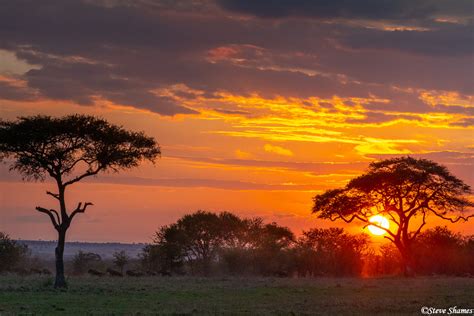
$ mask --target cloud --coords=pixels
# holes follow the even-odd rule
[[[355,29],[351,32],[343,35],[340,40],[340,43],[348,48],[360,50],[388,50],[412,53],[421,55],[438,56],[472,56],[474,51],[471,43],[474,41],[473,23],[461,24],[462,25],[455,24],[437,25],[432,29],[420,31],[408,30],[396,30],[390,31],[378,29]]]
[[[232,166],[246,168],[262,168],[286,170],[311,173],[315,175],[330,175],[335,173],[342,174],[352,174],[357,173],[364,169],[368,165],[368,161],[336,162],[329,161],[325,162],[309,162],[287,161],[264,160],[240,158],[238,159],[214,158],[179,156],[171,157],[173,158],[188,161],[217,166]]]
[[[10,100],[27,101],[31,101],[36,99],[36,94],[34,90],[26,87],[14,85],[9,82],[5,81],[1,81],[0,77],[0,99]]]
[[[337,18],[354,19],[391,20],[402,20],[425,19],[440,15],[468,16],[470,11],[472,11],[472,3],[467,0],[388,0],[384,1],[374,0],[344,1],[346,0],[279,0],[275,1],[263,0],[218,0],[218,3],[224,8],[231,11],[254,15],[259,17],[268,18],[299,17],[306,17],[318,19],[333,19]]]
[[[294,184],[278,183],[272,184],[256,183],[240,181],[209,179],[204,179],[200,178],[196,179],[183,178],[179,179],[170,178],[166,179],[155,179],[135,177],[102,177],[100,178],[92,179],[91,182],[98,183],[109,183],[131,185],[158,186],[167,187],[182,187],[195,188],[202,187],[215,188],[227,190],[270,190],[268,191],[277,190],[290,191],[297,190],[314,190],[317,186],[314,184]]]
[[[282,20],[277,23],[267,19],[249,18],[243,23],[233,15],[223,14],[212,2],[200,1],[172,3],[167,1],[49,1],[6,0],[0,9],[0,47],[33,67],[20,77],[35,94],[27,96],[27,91],[9,87],[1,87],[9,99],[41,98],[71,101],[91,107],[98,99],[147,110],[163,115],[196,114],[199,110],[185,102],[197,98],[196,94],[184,90],[170,96],[154,93],[180,84],[209,97],[224,92],[236,95],[258,94],[263,97],[328,98],[386,98],[390,103],[373,104],[374,109],[382,111],[388,107],[403,111],[424,112],[428,111],[445,112],[443,108],[430,107],[419,99],[416,93],[405,93],[391,88],[457,91],[462,94],[472,94],[474,90],[471,69],[465,65],[471,62],[472,54],[470,24],[424,21],[424,31],[407,29],[400,31],[386,30],[380,26],[369,27],[365,24],[299,19],[300,14],[320,14],[333,18],[343,16],[348,19],[369,18],[381,12],[380,3],[391,8],[393,12],[384,7],[382,16],[403,19],[425,12],[430,16],[445,15],[461,15],[466,12],[465,2],[457,1],[451,5],[439,0],[428,11],[419,9],[427,7],[426,1],[365,1],[356,5],[345,1],[324,2],[320,1],[281,1],[272,7],[264,5],[270,13],[275,10],[296,18]],[[253,110],[228,107],[215,99],[214,111],[222,114],[254,116]],[[217,3],[225,7],[240,6],[250,13],[255,6],[265,10],[262,1],[234,3],[222,1]]]
[[[264,146],[264,150],[267,152],[272,153],[279,155],[286,156],[293,156],[293,152],[291,150],[278,146],[269,144],[265,144]]]
[[[253,155],[251,153],[238,149],[235,152],[235,156],[239,159],[248,159],[253,157]]]

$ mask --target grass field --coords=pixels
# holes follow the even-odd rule
[[[69,289],[65,291],[52,290],[52,279],[45,277],[0,276],[0,315],[109,315],[186,314],[266,314],[291,315],[296,314],[327,315],[362,315],[407,314],[420,315],[421,306],[444,308],[455,306],[466,308],[474,308],[474,278],[445,278],[437,277],[429,278],[421,277],[412,279],[394,278],[361,279],[355,278],[278,279],[270,278],[194,278],[182,277],[112,278],[77,277],[69,279]]]

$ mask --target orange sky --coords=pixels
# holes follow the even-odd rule
[[[443,6],[415,20],[402,15],[411,8],[394,7],[379,17],[350,8],[320,17],[316,0],[312,9],[290,8],[282,13],[262,14],[258,8],[240,8],[229,1],[199,1],[175,6],[169,2],[138,1],[126,7],[114,0],[104,6],[78,0],[68,4],[60,3],[35,15],[33,10],[13,1],[8,14],[0,8],[0,21],[7,26],[0,34],[5,39],[0,45],[0,116],[5,119],[37,114],[60,115],[79,113],[98,115],[132,130],[143,130],[161,143],[163,156],[155,166],[144,164],[140,168],[117,174],[104,174],[74,186],[67,197],[72,208],[79,201],[91,201],[95,205],[76,218],[69,232],[69,240],[147,242],[157,228],[195,210],[228,211],[251,217],[257,216],[289,226],[298,234],[303,229],[341,225],[318,220],[310,214],[312,196],[327,189],[343,186],[349,179],[362,173],[370,161],[394,155],[410,155],[429,158],[447,166],[452,172],[470,185],[474,185],[472,45],[466,45],[472,35],[472,20],[455,0],[450,8]],[[51,183],[24,183],[3,165],[0,169],[0,230],[22,239],[55,239],[54,231],[45,216],[34,211],[35,206],[53,207],[55,203],[44,194]],[[474,221],[450,227],[463,233],[474,234]],[[351,225],[350,232],[361,232],[361,225]],[[48,14],[54,14],[61,26],[54,25]],[[79,21],[89,21],[78,30]],[[432,224],[443,224],[434,218]]]
[[[289,226],[299,233],[303,229],[340,225],[316,219],[310,212],[313,196],[323,190],[342,186],[351,178],[361,173],[372,159],[372,154],[422,153],[431,158],[430,149],[442,146],[423,139],[452,135],[451,147],[441,147],[444,152],[433,158],[445,164],[459,177],[472,185],[472,156],[453,151],[469,144],[471,131],[457,128],[422,126],[405,122],[396,123],[392,126],[354,127],[348,124],[337,138],[313,141],[300,138],[313,136],[299,132],[298,124],[304,124],[305,117],[299,123],[298,117],[285,127],[286,132],[270,134],[274,117],[264,118],[250,129],[245,126],[248,122],[241,120],[236,127],[232,117],[214,118],[212,114],[202,114],[191,117],[163,118],[156,114],[113,106],[92,109],[48,101],[44,104],[10,104],[2,109],[3,117],[8,118],[35,113],[38,106],[42,108],[42,113],[56,115],[71,111],[99,115],[131,129],[140,129],[157,138],[162,145],[163,156],[156,165],[144,164],[139,168],[118,174],[105,174],[73,186],[68,196],[72,208],[79,201],[91,201],[95,204],[85,214],[76,218],[68,236],[73,240],[102,241],[148,241],[159,226],[173,222],[182,215],[199,209],[215,211],[232,211],[244,216],[257,216]],[[54,202],[44,193],[48,188],[54,189],[51,183],[25,183],[2,167],[0,190],[1,213],[0,230],[6,231],[16,238],[31,239],[54,239],[55,235],[47,218],[33,210],[38,205],[55,207]],[[474,233],[474,223],[465,223],[451,227],[465,233]],[[266,129],[269,136],[251,132],[255,129]],[[362,231],[359,224],[349,228],[353,232]],[[335,127],[326,129],[326,133],[342,130]],[[390,137],[398,130],[397,139],[392,142]],[[356,143],[341,141],[346,139],[359,139]],[[442,224],[436,218],[433,223]],[[260,102],[252,98],[249,102]],[[368,133],[364,137],[357,133]]]

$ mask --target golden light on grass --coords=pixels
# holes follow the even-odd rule
[[[386,234],[386,230],[382,229],[383,228],[388,229],[389,227],[389,220],[381,215],[374,215],[376,216],[372,216],[369,220],[369,222],[374,224],[376,225],[369,225],[368,228],[371,234],[376,235],[378,236]]]

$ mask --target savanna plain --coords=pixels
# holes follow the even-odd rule
[[[471,308],[474,301],[474,279],[458,277],[424,277],[408,278],[394,277],[372,278],[264,278],[251,277],[245,278],[222,277],[204,278],[182,277],[146,277],[130,278],[95,277],[87,276],[69,278],[69,288],[65,290],[56,290],[52,288],[53,279],[49,277],[0,275],[0,315],[177,315],[207,315],[211,314],[258,315],[272,314],[283,315],[421,315],[421,307],[450,308]]]

